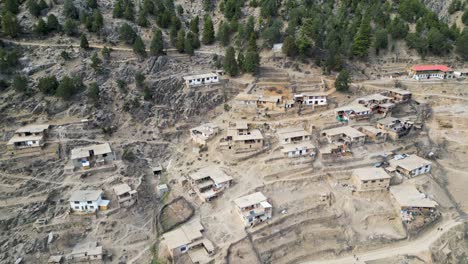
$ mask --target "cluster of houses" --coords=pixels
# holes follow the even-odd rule
[[[291,108],[298,106],[323,107],[328,105],[328,94],[321,92],[303,92],[305,93],[294,94],[291,99],[280,95],[271,95],[257,94],[241,93],[236,96],[235,101],[236,104],[242,106],[243,108],[266,109],[274,111],[279,111]]]

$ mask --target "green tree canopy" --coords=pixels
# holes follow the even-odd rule
[[[289,57],[293,57],[297,55],[298,51],[298,49],[295,42],[295,38],[290,36],[287,36],[284,40],[282,48],[283,55],[284,54]]]
[[[15,15],[9,11],[7,11],[2,17],[2,29],[4,34],[13,38],[17,36],[20,32],[20,26],[17,20]]]
[[[37,85],[39,90],[43,93],[47,95],[54,95],[59,85],[59,83],[55,76],[47,76],[40,79],[39,80]]]
[[[214,41],[215,37],[213,24],[211,19],[209,16],[205,16],[204,26],[203,30],[202,39],[202,43],[206,45],[212,44]]]
[[[455,49],[457,53],[464,61],[468,61],[468,29],[465,28],[462,33],[458,38],[456,42],[456,49]]]
[[[87,38],[85,34],[82,34],[80,38],[80,46],[81,48],[87,50],[85,49],[89,49],[89,44]]]
[[[22,75],[15,75],[14,77],[11,85],[13,89],[17,92],[21,93],[25,93],[29,91],[28,79],[26,76]]]
[[[230,76],[234,76],[238,75],[239,71],[237,63],[235,56],[235,51],[233,47],[231,46],[227,48],[224,60],[224,65],[223,63],[224,69]]]
[[[153,33],[153,36],[150,45],[150,55],[154,56],[163,55],[164,53],[164,47],[162,31],[158,29]]]
[[[146,56],[146,52],[145,45],[143,41],[140,36],[137,36],[133,45],[133,49],[134,53],[142,57],[144,57]]]
[[[349,90],[349,85],[351,81],[349,74],[347,70],[343,69],[338,75],[335,81],[335,87],[337,91],[341,92],[345,92]]]
[[[123,24],[122,24],[119,30],[119,34],[120,40],[125,42],[128,44],[132,44],[135,42],[137,35],[133,29],[129,24],[125,23]]]

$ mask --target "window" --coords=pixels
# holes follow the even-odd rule
[[[92,204],[92,201],[87,201],[87,204]]]
[[[77,206],[73,207],[77,210],[79,210],[79,206]]]
[[[382,180],[381,178],[380,182],[384,182],[383,178]]]
[[[187,250],[187,246],[182,246],[180,249],[181,252],[186,252]]]
[[[74,201],[74,204],[79,204],[81,202],[77,201]]]
[[[106,157],[107,157],[107,154],[104,154],[101,156]]]
[[[363,182],[364,184],[368,183],[368,181],[364,180]]]
[[[94,209],[94,206],[89,206],[90,209]]]
[[[373,183],[374,183],[377,181],[375,180],[370,181]]]

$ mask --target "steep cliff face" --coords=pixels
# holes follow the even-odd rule
[[[447,21],[447,20],[449,16],[448,9],[452,1],[453,0],[422,0],[422,1],[426,6],[429,9],[433,11],[437,14],[438,14],[439,18],[445,21]]]

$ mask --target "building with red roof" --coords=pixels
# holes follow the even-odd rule
[[[414,79],[419,80],[442,79],[440,80],[446,79],[450,79],[454,78],[454,74],[453,70],[449,67],[444,65],[416,65],[412,67],[411,66],[410,74]]]

